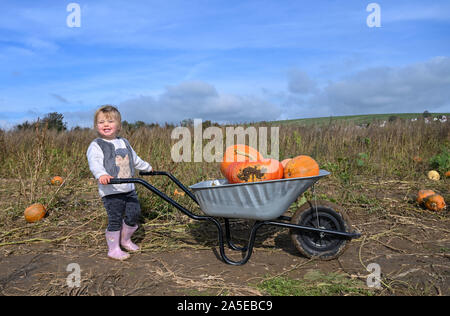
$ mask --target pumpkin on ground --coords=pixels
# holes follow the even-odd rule
[[[445,177],[450,178],[450,170],[445,173]]]
[[[179,191],[176,189],[175,189],[174,193],[175,197],[176,195],[183,196],[185,195],[185,192]]]
[[[54,185],[61,185],[63,182],[63,178],[59,176],[56,176],[51,179],[51,184]]]
[[[435,211],[442,211],[446,206],[444,198],[440,195],[439,194],[435,194],[430,196],[425,199],[425,207],[430,210]]]
[[[430,180],[433,180],[438,181],[440,178],[440,176],[438,172],[434,170],[430,170],[432,171],[429,171],[427,175]]]
[[[249,146],[241,144],[229,146],[226,150],[221,163],[220,169],[223,175],[227,177],[226,173],[230,165],[235,162],[243,162],[248,161],[257,162],[265,158],[255,149]]]
[[[274,159],[264,159],[260,161],[253,161],[237,162],[230,164],[227,170],[227,179],[229,183],[244,183],[265,181],[281,179],[283,176],[283,166],[278,160]]]
[[[319,166],[317,162],[312,158],[305,155],[301,155],[291,159],[286,165],[284,169],[284,178],[291,178],[304,177],[315,176],[319,175]]]
[[[437,194],[432,190],[419,190],[417,196],[416,200],[418,204],[420,204],[424,202],[424,199],[432,195]]]
[[[25,209],[24,216],[27,222],[31,222],[29,223],[35,222],[40,220],[45,216],[46,212],[45,206],[40,203],[36,203],[29,206],[29,207]]]

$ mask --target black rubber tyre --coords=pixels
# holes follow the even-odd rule
[[[344,232],[351,232],[351,225],[348,217],[344,211],[336,204],[326,201],[306,201],[295,213],[291,220],[292,224],[339,231]],[[298,229],[291,229],[290,232],[292,241],[294,245],[300,253],[308,258],[317,258],[323,260],[331,260],[340,256],[348,246],[350,240],[339,236],[335,236],[323,233],[302,231]],[[320,224],[318,227],[317,218],[318,214]]]

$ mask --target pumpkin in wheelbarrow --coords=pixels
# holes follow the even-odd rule
[[[319,165],[314,159],[309,156],[305,155],[300,155],[295,157],[288,161],[284,170],[284,178],[293,178],[306,177],[315,176],[319,175]]]
[[[281,163],[284,169],[285,168],[286,168],[287,163],[293,159],[291,158],[287,158],[283,160],[282,159]]]
[[[220,167],[221,173],[227,178],[227,172],[228,168],[232,163],[239,162],[243,162],[250,161],[254,162],[262,160],[264,158],[257,150],[252,147],[242,144],[238,144],[227,147]]]
[[[283,176],[283,166],[278,160],[274,159],[264,159],[260,161],[254,161],[236,162],[231,164],[228,168],[226,173],[227,175],[227,179],[229,183],[244,183],[265,181],[281,179]]]

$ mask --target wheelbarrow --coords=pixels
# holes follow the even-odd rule
[[[321,170],[318,176],[295,178],[236,184],[230,184],[224,179],[202,181],[187,188],[169,172],[162,171],[140,172],[140,176],[166,176],[190,197],[200,208],[205,215],[197,215],[184,207],[146,181],[141,178],[119,178],[111,179],[110,184],[137,183],[142,185],[192,219],[212,222],[217,227],[219,248],[221,257],[224,262],[231,265],[242,265],[248,262],[252,254],[256,236],[258,229],[265,225],[277,226],[289,228],[292,241],[301,254],[309,258],[318,258],[322,260],[330,260],[339,257],[345,250],[351,239],[360,237],[359,233],[352,230],[348,217],[339,206],[329,202],[316,200],[314,190],[314,184],[320,179],[330,174],[327,170]],[[230,219],[245,219],[254,220],[246,247],[239,247],[233,243],[230,228]],[[297,198],[308,189],[312,187],[313,199],[302,205],[291,217],[283,215]],[[242,252],[242,260],[238,261],[231,260],[225,253],[225,242],[231,250]],[[225,241],[222,225],[219,218],[224,219],[225,235]]]

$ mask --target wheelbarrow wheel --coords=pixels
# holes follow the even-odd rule
[[[331,202],[330,201],[309,201],[302,205],[295,213],[291,220],[291,224],[344,232],[351,232],[351,225],[349,219],[345,212],[337,205]],[[332,235],[320,232],[311,232],[293,228],[290,230],[292,242],[299,252],[308,258],[318,258],[322,260],[331,260],[340,256],[345,250],[349,244],[349,240],[340,236]]]

